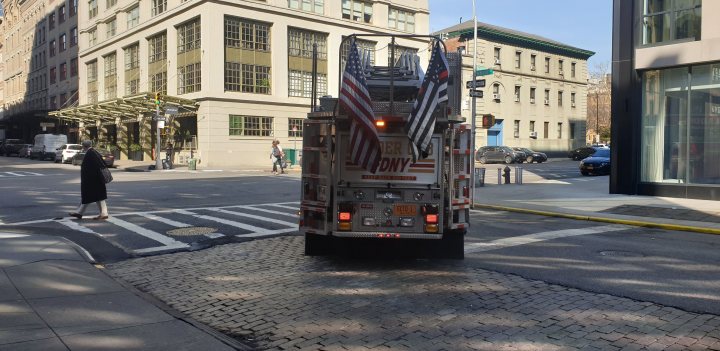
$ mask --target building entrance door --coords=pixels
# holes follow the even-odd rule
[[[496,120],[495,125],[488,130],[487,146],[497,146],[502,145],[503,141],[503,135],[502,131],[503,127],[503,120]]]

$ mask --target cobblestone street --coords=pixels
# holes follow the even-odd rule
[[[409,260],[404,261],[360,260],[307,257],[303,256],[303,238],[296,235],[215,247],[206,250],[136,259],[106,266],[109,273],[160,299],[174,308],[259,350],[577,350],[720,350],[720,316],[690,313],[656,304],[601,294],[597,294],[474,268],[469,260],[457,261]]]

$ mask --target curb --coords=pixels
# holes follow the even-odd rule
[[[629,220],[581,215],[576,215],[557,212],[510,207],[495,205],[473,203],[474,207],[513,212],[532,214],[551,217],[563,218],[598,222],[652,228],[679,231],[686,231],[707,234],[720,235],[720,229],[703,227],[649,222],[636,220]]]

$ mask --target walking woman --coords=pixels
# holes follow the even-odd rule
[[[271,157],[273,160],[273,171],[272,169],[273,174],[277,174],[277,167],[279,164],[280,168],[281,174],[285,173],[282,163],[283,157],[284,155],[282,147],[279,146],[280,142],[277,140],[273,140],[272,145]]]
[[[100,212],[98,216],[94,217],[95,220],[104,220],[108,218],[108,212],[106,203],[107,195],[105,180],[102,170],[107,167],[102,157],[99,152],[92,148],[92,141],[86,140],[81,144],[85,153],[81,166],[81,204],[76,212],[73,212],[68,215],[76,218],[81,219],[90,203],[97,203]]]

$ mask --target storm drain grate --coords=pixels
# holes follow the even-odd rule
[[[217,228],[207,227],[185,227],[183,228],[179,228],[167,231],[166,234],[173,236],[192,236],[205,235],[213,233],[217,231]]]

